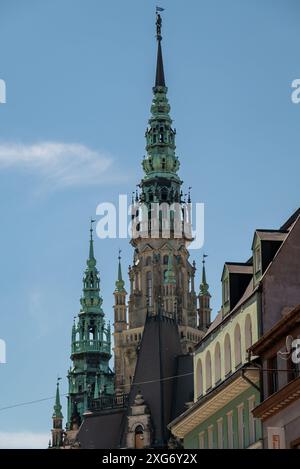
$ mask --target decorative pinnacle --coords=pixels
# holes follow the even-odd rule
[[[121,249],[119,249],[118,254],[118,278],[115,284],[116,286],[116,290],[120,292],[120,291],[124,291],[124,286],[125,282],[124,282],[122,277],[121,260]]]
[[[57,379],[56,396],[54,408],[53,418],[58,418],[62,419],[63,417],[63,415],[61,411],[62,407],[60,402],[59,383],[59,382],[61,379],[59,376]]]
[[[155,87],[161,86],[162,87],[166,87],[165,83],[164,70],[162,54],[161,43],[162,37],[161,33],[162,25],[162,20],[161,16],[158,12],[165,10],[159,7],[156,7],[156,37],[158,42],[157,61]]]
[[[200,285],[200,294],[203,295],[210,295],[208,290],[209,288],[209,286],[206,279],[205,260],[205,259],[209,255],[203,254],[202,263],[203,264],[202,271],[202,281]]]
[[[93,268],[94,266],[95,268],[96,262],[94,255],[93,238],[93,222],[94,224],[96,220],[95,220],[91,218],[90,223],[90,239],[89,254],[89,258],[87,262],[88,267]]]

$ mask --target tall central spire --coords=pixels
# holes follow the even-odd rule
[[[146,131],[146,155],[142,164],[144,171],[144,176],[142,184],[143,201],[148,202],[156,192],[158,201],[162,200],[171,202],[180,200],[180,188],[181,182],[178,173],[180,164],[175,152],[176,148],[175,140],[176,132],[172,125],[172,120],[170,116],[170,107],[167,96],[168,89],[165,82],[164,68],[161,45],[162,37],[161,33],[162,23],[161,15],[157,12],[156,19],[156,37],[158,45],[155,84],[153,88],[153,98],[151,108],[151,116],[148,122],[148,127]],[[166,189],[166,179],[169,186],[167,195],[162,197],[159,192],[164,186]]]
[[[156,27],[157,31],[158,50],[157,53],[157,61],[156,74],[155,87],[162,86],[160,87],[165,87],[165,81],[164,70],[162,53],[161,42],[162,38],[161,31],[162,21],[161,17],[159,13],[157,13]]]

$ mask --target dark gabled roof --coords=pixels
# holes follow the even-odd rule
[[[280,230],[285,231],[290,229],[292,225],[297,219],[300,214],[300,208],[298,208],[289,218],[280,228]]]
[[[169,438],[169,431],[167,427],[173,416],[173,407],[175,399],[175,378],[177,374],[177,359],[182,353],[177,323],[174,320],[162,315],[148,316],[146,320],[136,366],[135,373],[129,396],[129,406],[132,405],[137,394],[140,391],[150,411],[152,425],[154,429],[154,447],[165,447]]]
[[[111,409],[106,412],[85,414],[84,419],[77,436],[77,439],[80,444],[80,448],[85,449],[112,449],[119,448],[122,428],[124,427],[124,420],[126,416],[126,409],[119,409],[115,410]]]

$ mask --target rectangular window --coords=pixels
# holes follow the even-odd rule
[[[205,447],[205,435],[204,431],[200,433],[199,436],[199,449],[204,449]]]
[[[208,448],[211,449],[214,447],[213,442],[213,425],[212,425],[208,427]]]
[[[259,272],[261,269],[261,251],[260,247],[257,247],[255,250],[254,255],[255,273]]]
[[[277,355],[275,355],[275,356],[269,359],[268,362],[268,389],[269,395],[270,395],[278,391],[278,380],[277,359]]]
[[[238,440],[239,448],[244,448],[244,404],[242,403],[237,407],[238,413]]]
[[[227,440],[228,448],[231,449],[233,448],[233,412],[231,411],[227,413]]]
[[[223,288],[224,288],[223,292],[224,300],[224,304],[228,302],[229,300],[229,280],[227,277],[225,280],[224,278],[224,283]]]
[[[221,449],[223,448],[223,418],[219,418],[217,422],[218,436],[218,448]]]
[[[254,443],[256,441],[255,422],[252,412],[255,406],[255,396],[251,396],[248,400],[249,420],[249,443],[250,445]]]

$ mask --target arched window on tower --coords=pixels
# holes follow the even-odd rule
[[[150,306],[152,306],[152,272],[148,271],[146,275],[146,281],[147,283],[146,287],[146,292],[148,304]]]
[[[159,138],[159,142],[162,143],[164,142],[164,128],[162,125],[160,128]]]
[[[149,255],[146,259],[146,266],[150,266],[152,262],[152,260],[150,256]]]
[[[140,425],[138,425],[135,429],[135,449],[140,449],[144,448],[144,430],[142,426]]]
[[[168,265],[169,256],[168,255],[164,255],[163,258],[163,263],[164,265]]]

